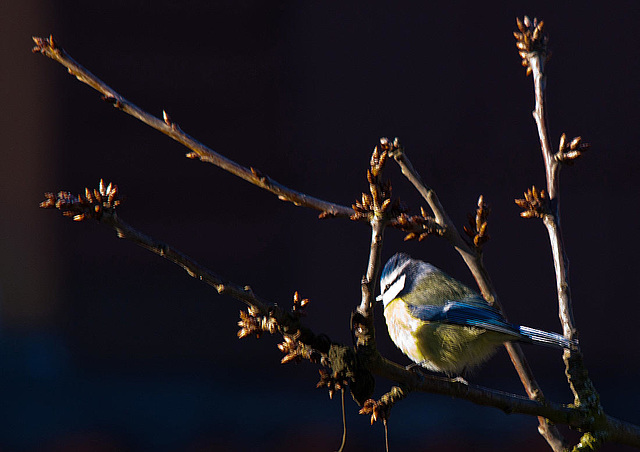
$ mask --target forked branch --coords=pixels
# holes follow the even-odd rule
[[[425,184],[419,174],[411,163],[402,146],[396,140],[396,145],[391,154],[400,167],[402,172],[423,197],[434,214],[435,220],[440,227],[444,231],[443,235],[459,253],[471,271],[485,299],[499,307],[504,312],[482,260],[481,248],[478,244],[466,242],[446,212],[434,190]],[[544,395],[534,376],[523,352],[518,343],[506,342],[505,347],[523,385],[529,397],[533,400],[544,401]],[[555,451],[563,451],[567,443],[554,425],[550,425],[546,417],[539,417],[539,430],[541,434]],[[484,201],[480,197],[477,217],[477,223],[482,223]],[[475,228],[482,229],[481,225]]]
[[[264,332],[284,334],[284,342],[278,345],[284,354],[283,363],[304,358],[335,368],[336,365],[345,366],[343,372],[332,372],[321,379],[321,386],[334,390],[346,385],[363,384],[352,377],[357,376],[357,369],[349,367],[349,361],[339,365],[330,361],[344,347],[334,343],[322,334],[317,335],[301,324],[299,312],[307,302],[294,295],[293,311],[288,311],[258,296],[247,286],[242,286],[226,280],[178,250],[139,231],[122,220],[115,212],[120,202],[118,186],[101,182],[98,188],[92,190],[86,189],[84,194],[74,195],[68,192],[47,193],[40,207],[58,210],[77,221],[94,220],[114,230],[119,238],[126,239],[182,267],[191,276],[215,288],[218,293],[228,295],[241,301],[249,306],[249,311],[241,316],[239,336],[258,335]],[[547,402],[543,403],[526,399],[520,396],[478,386],[460,383],[444,377],[420,375],[380,356],[373,343],[369,342],[365,348],[373,351],[368,354],[357,354],[364,359],[360,362],[371,373],[393,380],[399,384],[397,396],[412,391],[445,394],[483,405],[495,407],[509,413],[533,414],[578,427],[584,427],[586,421],[580,410]],[[378,252],[374,250],[372,254],[375,262]],[[375,263],[372,272],[377,271]]]
[[[565,250],[560,222],[559,185],[559,172],[563,164],[571,164],[589,149],[589,145],[577,137],[567,144],[566,135],[562,134],[558,150],[555,154],[551,147],[548,131],[545,90],[546,84],[545,64],[549,56],[548,45],[548,37],[543,29],[544,22],[525,16],[523,20],[517,19],[518,30],[514,34],[522,63],[527,69],[527,75],[533,75],[535,104],[532,114],[536,123],[545,167],[547,191],[537,191],[534,187],[525,192],[525,198],[516,200],[517,204],[524,209],[522,216],[526,218],[540,217],[547,229],[550,242],[555,272],[559,314],[564,336],[570,340],[577,341],[578,332],[574,322],[569,281],[569,261]],[[587,408],[598,426],[608,426],[596,389],[588,376],[580,348],[564,350],[565,372],[569,385],[574,395],[574,405]],[[601,443],[609,438],[605,431],[597,428],[585,434],[576,449],[587,443],[593,448],[597,448]]]

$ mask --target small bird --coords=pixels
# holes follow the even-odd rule
[[[464,372],[490,358],[500,345],[511,340],[560,348],[573,348],[578,344],[557,334],[508,323],[500,311],[493,307],[477,293],[429,263],[414,259],[403,253],[397,253],[386,263],[381,276],[381,295],[376,298],[384,304],[384,314],[390,337],[398,348],[415,363],[433,371],[459,376]]]

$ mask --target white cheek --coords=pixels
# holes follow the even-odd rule
[[[406,275],[403,275],[388,288],[382,296],[382,299],[385,306],[390,302],[397,297],[399,293],[403,290],[405,285]]]

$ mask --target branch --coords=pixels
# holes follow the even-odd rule
[[[566,135],[562,133],[558,153],[553,153],[550,143],[545,106],[546,100],[545,96],[546,78],[544,66],[548,58],[548,37],[543,30],[544,21],[530,20],[526,15],[523,20],[517,19],[518,32],[514,32],[523,66],[527,67],[527,75],[533,74],[535,105],[532,114],[536,123],[544,161],[547,187],[547,194],[543,191],[538,193],[535,187],[525,192],[525,199],[515,200],[524,210],[522,217],[540,217],[546,227],[550,241],[555,272],[559,314],[564,336],[577,344],[578,332],[574,321],[569,282],[569,264],[564,245],[560,220],[559,185],[559,172],[562,164],[571,164],[589,148],[589,144],[581,142],[581,137],[576,137],[567,146]],[[575,450],[598,447],[603,441],[617,435],[611,433],[612,424],[616,425],[619,421],[611,422],[600,404],[598,393],[588,375],[579,346],[564,351],[565,373],[574,397],[574,405],[585,407],[596,421],[594,429],[584,434]],[[640,430],[634,426],[627,428],[612,427],[614,430],[627,433],[634,430],[637,435]]]
[[[364,316],[373,318],[373,307],[378,279],[381,265],[381,255],[384,230],[389,221],[389,215],[393,209],[391,203],[391,189],[389,185],[382,182],[382,174],[391,145],[386,138],[382,138],[379,145],[374,148],[370,162],[370,167],[367,173],[367,178],[371,195],[371,201],[369,205],[369,219],[372,230],[369,258],[366,272],[362,284],[362,297],[358,312]]]
[[[39,206],[43,208],[55,208],[59,210],[66,216],[71,217],[76,221],[92,219],[113,229],[119,238],[126,239],[176,264],[182,268],[192,277],[202,281],[211,286],[220,294],[228,295],[242,302],[251,307],[254,316],[261,315],[273,318],[282,329],[284,333],[294,333],[301,328],[303,337],[311,343],[315,342],[309,338],[316,337],[313,333],[300,325],[299,318],[286,311],[280,307],[270,303],[253,293],[249,286],[241,286],[226,280],[198,263],[193,259],[168,245],[149,236],[139,231],[122,220],[116,213],[116,207],[121,203],[117,185],[110,184],[106,185],[101,180],[98,188],[91,190],[86,187],[84,195],[73,195],[69,192],[45,193],[45,200]]]
[[[467,400],[480,405],[491,406],[500,409],[508,414],[515,413],[531,415],[547,418],[551,421],[576,427],[584,427],[587,421],[580,410],[556,403],[535,401],[525,397],[475,385],[449,378],[422,374],[418,372],[407,370],[403,367],[383,358],[377,364],[373,370],[376,374],[402,384],[411,391],[423,392],[447,395]]]
[[[547,228],[551,244],[556,277],[560,318],[564,334],[567,339],[574,339],[578,336],[573,317],[568,279],[568,260],[565,252],[560,225],[559,192],[559,172],[561,167],[562,155],[565,151],[565,135],[561,141],[560,150],[557,155],[552,150],[549,138],[545,106],[545,96],[546,78],[544,70],[544,66],[548,58],[548,37],[543,31],[543,21],[532,20],[525,16],[524,21],[516,21],[520,32],[516,32],[517,45],[524,64],[527,68],[527,74],[532,74],[534,84],[535,106],[532,114],[536,123],[545,166],[547,191],[549,198],[549,212],[544,217],[544,223]],[[578,137],[576,144],[580,142]]]
[[[526,15],[523,21],[517,20],[519,31],[514,33],[527,74],[532,74],[534,83],[535,107],[532,113],[536,123],[544,161],[547,186],[547,195],[543,190],[538,194],[535,188],[525,193],[525,199],[515,201],[526,210],[520,215],[541,218],[548,231],[555,271],[559,313],[564,335],[567,339],[574,340],[579,336],[574,322],[570,291],[568,261],[564,245],[560,223],[559,182],[559,173],[562,163],[572,162],[588,149],[589,145],[581,142],[581,137],[574,138],[568,146],[566,142],[566,135],[562,135],[558,152],[554,154],[550,144],[545,107],[545,94],[546,78],[544,66],[548,58],[548,37],[543,31],[543,22],[536,19],[532,21]],[[595,390],[584,369],[580,349],[565,350],[564,357],[567,368],[566,372],[577,404],[590,402],[594,407],[599,404]]]
[[[396,138],[393,149],[390,153],[390,157],[393,157],[399,166],[403,175],[412,183],[428,204],[434,215],[435,221],[443,231],[441,235],[447,239],[455,248],[459,252],[471,271],[478,284],[483,296],[490,302],[498,304],[495,292],[487,273],[482,264],[481,255],[465,241],[457,230],[455,225],[446,212],[434,190],[425,184],[417,171],[416,171],[397,138]]]
[[[371,401],[365,405],[365,412],[386,419],[393,404],[407,396],[411,392],[421,392],[445,395],[469,401],[479,405],[495,407],[509,414],[519,414],[532,415],[545,420],[555,429],[554,424],[564,424],[576,429],[593,433],[586,433],[582,439],[583,449],[574,448],[575,451],[594,450],[605,440],[640,448],[640,427],[605,414],[594,417],[592,411],[584,407],[569,406],[542,400],[535,400],[517,395],[447,378],[415,372],[379,356],[376,360],[370,361],[370,370],[376,375],[396,382],[399,386],[394,387],[377,402]],[[554,441],[555,437],[549,435],[548,430],[544,436],[552,447],[562,447],[557,450],[568,450],[566,446]]]
[[[481,251],[479,246],[473,247],[464,240],[442,205],[434,190],[426,185],[411,163],[404,150],[396,140],[394,149],[390,154],[398,164],[402,172],[423,197],[430,207],[437,223],[444,231],[443,235],[460,254],[472,273],[479,287],[484,298],[489,302],[496,305],[504,313],[488,274],[483,264]],[[534,376],[521,348],[518,343],[506,342],[505,347],[523,385],[529,397],[534,400],[543,401],[544,395]],[[543,417],[539,417],[539,431],[551,446],[554,451],[563,451],[567,443],[558,430]]]
[[[55,195],[47,192],[45,201],[40,206],[44,208],[56,208],[77,221],[85,220],[91,218],[114,230],[120,238],[126,239],[182,267],[191,276],[202,281],[216,289],[219,294],[225,294],[237,299],[263,314],[268,314],[277,322],[277,326],[289,330],[300,329],[299,320],[291,317],[286,311],[254,294],[250,289],[225,280],[220,276],[204,267],[188,256],[162,242],[150,237],[124,222],[115,212],[115,207],[120,204],[117,186],[110,184],[106,187],[102,182],[99,189],[85,191],[85,195],[74,196],[65,191]],[[377,355],[372,369],[376,374],[403,384],[415,391],[431,392],[448,395],[499,408],[507,412],[543,415],[562,423],[576,410],[558,405],[546,405],[528,400],[518,396],[476,386],[470,386],[454,382],[449,379],[435,376],[425,376],[406,370],[402,367]],[[290,340],[280,347],[284,352],[290,352],[293,347]],[[570,425],[578,426],[582,425],[574,419]],[[376,264],[368,266],[368,273],[370,268],[376,269]],[[371,249],[378,249],[377,240]],[[373,254],[375,261],[377,253]],[[573,414],[576,419],[579,415]]]
[[[120,203],[117,186],[111,184],[105,185],[102,181],[96,190],[85,189],[84,195],[73,195],[67,192],[47,193],[41,207],[58,209],[65,215],[77,221],[92,219],[116,231],[118,237],[126,239],[182,267],[190,275],[215,288],[218,293],[231,296],[250,306],[249,315],[242,315],[240,337],[265,331],[272,333],[280,331],[286,340],[277,346],[287,355],[282,359],[283,363],[304,358],[332,367],[332,374],[322,371],[319,386],[326,386],[331,392],[349,385],[354,397],[373,390],[368,379],[371,373],[397,382],[400,386],[394,388],[375,405],[366,405],[375,413],[388,415],[390,406],[412,391],[442,394],[470,401],[477,404],[496,407],[506,412],[542,416],[554,422],[566,424],[577,428],[594,430],[594,422],[600,422],[599,430],[611,440],[625,444],[638,445],[640,441],[640,432],[638,427],[608,416],[595,419],[587,414],[583,408],[531,400],[516,395],[464,383],[442,377],[419,374],[381,357],[371,342],[365,347],[356,347],[357,359],[353,359],[349,348],[332,342],[324,335],[317,335],[300,323],[300,312],[308,302],[295,294],[293,311],[289,312],[267,301],[253,293],[250,288],[230,282],[199,264],[195,260],[164,243],[150,237],[124,222],[116,213],[116,208]],[[380,268],[375,263],[380,254],[373,251],[373,259],[368,267],[374,273],[373,282],[377,279],[376,273]],[[374,220],[374,230],[384,226],[384,222]],[[380,242],[376,241],[373,250],[379,249]]]
[[[365,379],[366,385],[366,390],[357,390],[357,398],[352,388],[352,393],[357,402],[361,405],[365,405],[373,393],[375,382],[371,372],[370,363],[380,358],[375,338],[374,313],[373,309],[377,283],[379,278],[384,230],[393,212],[397,213],[398,207],[397,203],[392,207],[390,185],[382,182],[382,172],[387,159],[390,147],[387,138],[382,138],[379,145],[375,147],[370,160],[370,166],[367,172],[367,177],[370,195],[362,194],[363,203],[354,207],[360,216],[368,218],[371,228],[371,240],[367,268],[361,282],[361,302],[351,316],[351,329],[356,356],[356,365],[360,370],[361,377]]]
[[[192,151],[186,155],[190,158],[198,158],[202,161],[213,164],[257,186],[274,193],[281,200],[291,202],[295,205],[309,207],[323,212],[323,217],[349,217],[354,213],[351,208],[322,200],[291,189],[277,182],[254,168],[246,168],[216,152],[182,131],[176,123],[172,122],[168,115],[163,110],[163,120],[148,113],[131,102],[118,93],[78,63],[59,46],[51,36],[46,39],[38,37],[33,37],[35,44],[33,52],[38,52],[56,61],[66,67],[69,73],[102,94],[103,99],[118,109],[128,114],[177,141]]]

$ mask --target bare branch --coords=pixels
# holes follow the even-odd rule
[[[564,334],[567,339],[577,339],[577,331],[574,324],[569,285],[568,262],[564,247],[560,225],[559,184],[559,171],[562,163],[577,157],[582,152],[587,149],[588,145],[583,144],[580,137],[575,138],[567,146],[565,134],[561,137],[558,154],[553,152],[549,138],[545,106],[546,102],[545,96],[546,78],[544,67],[549,55],[548,48],[548,37],[543,30],[544,23],[535,19],[531,20],[525,16],[524,20],[517,22],[519,30],[515,35],[517,40],[516,44],[523,59],[523,63],[527,68],[527,74],[533,75],[535,102],[535,106],[532,114],[536,123],[545,166],[547,189],[549,201],[549,211],[544,214],[544,223],[547,228],[551,244],[556,277],[560,318]]]
[[[508,413],[518,413],[545,417],[555,422],[575,426],[584,425],[585,419],[582,418],[579,410],[558,404],[533,400],[524,397],[474,385],[445,377],[426,375],[415,371],[407,370],[403,367],[383,358],[379,361],[374,369],[376,374],[400,383],[412,391],[451,395],[468,400],[477,404],[496,407]]]
[[[351,329],[355,344],[356,360],[360,375],[365,384],[360,383],[355,399],[362,405],[371,397],[376,382],[371,375],[370,362],[380,360],[380,355],[376,345],[373,307],[375,300],[375,296],[381,265],[381,256],[384,231],[392,214],[390,185],[382,182],[382,174],[390,148],[390,142],[385,138],[381,138],[379,145],[375,147],[370,160],[370,166],[367,172],[370,196],[368,202],[362,207],[366,210],[360,214],[367,213],[371,227],[371,238],[368,262],[366,272],[361,281],[361,302],[352,314],[351,321]],[[367,194],[363,194],[363,199],[367,198]]]
[[[404,150],[396,140],[396,145],[390,154],[400,166],[402,172],[418,191],[429,205],[435,217],[436,221],[444,231],[443,235],[460,254],[472,273],[480,289],[483,296],[487,301],[496,305],[504,312],[488,274],[483,264],[481,251],[479,247],[473,247],[463,239],[456,227],[442,206],[434,190],[426,185],[411,163]],[[516,343],[506,342],[505,347],[527,393],[531,399],[539,401],[544,400],[543,392],[534,377],[520,346]],[[555,427],[549,424],[544,417],[539,417],[539,430],[555,451],[562,451],[565,446],[565,441]],[[476,216],[482,217],[482,213],[478,212]]]
[[[282,362],[296,361],[302,358],[332,366],[333,373],[323,372],[320,385],[334,391],[348,384],[353,393],[353,386],[363,384],[360,380],[364,375],[360,369],[349,367],[354,365],[354,360],[348,359],[337,365],[343,367],[343,371],[336,371],[336,364],[327,360],[348,348],[331,342],[325,335],[316,335],[300,323],[300,311],[308,302],[294,294],[294,310],[288,312],[256,295],[249,289],[225,280],[179,251],[142,233],[120,219],[114,210],[120,203],[117,186],[110,184],[106,185],[101,181],[97,190],[85,189],[85,195],[73,195],[67,192],[61,192],[56,195],[47,192],[42,208],[58,208],[64,215],[79,221],[92,219],[115,230],[119,238],[125,238],[184,268],[192,276],[212,286],[221,294],[229,295],[250,306],[248,314],[242,317],[240,326],[250,334],[260,331],[281,332],[286,340],[278,346],[286,354]],[[582,408],[569,407],[544,401],[529,400],[520,396],[478,386],[462,383],[443,377],[418,374],[380,356],[373,341],[373,329],[358,332],[356,323],[356,335],[367,333],[371,339],[363,346],[357,347],[358,359],[355,366],[365,366],[371,373],[397,382],[400,386],[392,389],[379,408],[384,409],[387,415],[391,405],[411,391],[445,394],[479,404],[498,408],[506,412],[542,416],[558,423],[563,423],[577,428],[590,429],[594,422],[601,422],[600,430],[611,439],[625,444],[636,445],[640,439],[640,433],[635,426],[604,415],[595,419],[585,415]],[[372,252],[374,265],[368,266],[367,275],[371,267],[375,281],[380,266],[374,264],[377,253]],[[375,221],[374,228],[382,227],[383,222]],[[373,320],[371,315],[366,320]]]
[[[396,210],[391,202],[391,188],[389,184],[382,181],[382,173],[392,145],[386,138],[381,138],[379,144],[374,149],[370,161],[370,166],[367,172],[367,179],[369,183],[369,194],[363,193],[363,203],[358,210],[359,215],[369,219],[372,230],[369,258],[366,273],[362,280],[362,295],[361,302],[357,310],[361,315],[367,318],[373,318],[373,304],[375,300],[375,294],[381,263],[381,254],[384,230],[392,214]]]
[[[68,192],[50,193],[45,194],[45,200],[39,206],[43,208],[55,208],[61,211],[63,215],[71,217],[76,221],[93,219],[113,229],[119,238],[126,239],[182,267],[190,276],[200,280],[211,286],[220,294],[228,295],[244,303],[253,309],[254,314],[268,315],[274,318],[285,331],[295,332],[299,325],[299,316],[295,316],[257,296],[248,286],[241,286],[225,279],[198,263],[193,259],[168,245],[149,236],[139,231],[122,220],[116,213],[116,208],[120,203],[118,187],[112,184],[105,185],[101,179],[98,189],[91,190],[86,187],[85,194],[74,195]]]
[[[351,208],[322,200],[291,189],[277,182],[254,168],[247,168],[216,152],[182,131],[179,126],[170,119],[167,113],[163,110],[163,120],[148,113],[131,102],[118,93],[78,63],[59,46],[51,37],[47,38],[33,37],[35,43],[34,52],[38,52],[56,61],[66,67],[70,74],[102,94],[104,100],[120,110],[128,114],[177,141],[192,151],[186,155],[190,158],[199,158],[201,161],[211,163],[257,186],[274,193],[281,200],[291,202],[295,205],[308,207],[321,211],[324,217],[350,217],[353,213]]]
[[[228,281],[198,263],[193,259],[164,243],[150,237],[124,222],[116,213],[116,208],[120,203],[118,187],[112,184],[105,185],[101,180],[98,189],[93,190],[85,189],[85,195],[73,195],[69,192],[47,193],[40,207],[58,209],[65,215],[77,221],[84,221],[92,219],[115,230],[119,238],[124,238],[182,267],[191,276],[202,281],[211,286],[220,294],[228,295],[250,306],[249,312],[242,316],[239,324],[246,333],[238,336],[244,336],[261,331],[273,333],[278,330],[285,334],[285,341],[278,347],[287,355],[303,355],[309,351],[300,349],[299,341],[309,345],[317,345],[308,339],[314,335],[307,329],[301,326],[299,320],[300,314],[294,315],[256,295],[248,286],[242,286]],[[418,390],[430,390],[435,387],[441,394],[446,386],[436,386],[416,384],[417,375],[375,354],[374,369],[380,375],[394,379]],[[379,242],[375,243],[372,261],[368,267],[367,274],[375,281],[377,275],[373,275],[380,267],[374,263],[379,256]],[[329,385],[329,379],[333,379],[331,384],[333,389],[346,386],[343,380],[338,381],[332,376],[325,376],[322,381],[324,386]],[[295,294],[293,313],[300,310],[308,302]],[[383,226],[383,221],[376,221],[374,228],[378,230]],[[257,317],[264,314],[269,317],[262,319]],[[438,381],[442,380],[438,377],[428,377]],[[296,357],[283,360],[287,362]],[[459,397],[466,398],[461,392]],[[461,391],[455,390],[451,394]]]
[[[525,200],[515,200],[524,209],[523,217],[538,217],[542,219],[549,235],[555,272],[559,312],[559,316],[565,337],[577,343],[578,333],[574,321],[569,282],[569,264],[564,245],[560,220],[559,185],[559,172],[562,164],[571,164],[590,147],[578,136],[567,144],[565,133],[561,136],[558,152],[554,153],[551,148],[545,108],[546,100],[545,96],[546,78],[544,67],[548,57],[548,38],[543,29],[543,22],[536,19],[531,20],[525,16],[523,21],[517,20],[519,31],[515,33],[518,48],[528,75],[532,74],[534,83],[535,106],[532,114],[536,123],[545,166],[548,200],[544,196],[543,190],[538,197],[535,188],[525,193]],[[564,350],[565,371],[570,387],[574,395],[574,404],[588,409],[597,426],[592,432],[585,433],[580,444],[591,442],[598,446],[606,436],[605,431],[611,426],[600,404],[598,394],[586,371],[580,348]]]
[[[415,169],[410,161],[403,148],[396,138],[395,145],[390,154],[398,164],[402,172],[422,196],[428,204],[435,217],[435,221],[440,227],[442,231],[442,236],[446,238],[456,249],[461,255],[467,264],[476,280],[483,295],[486,299],[492,303],[497,303],[497,298],[495,292],[486,272],[481,262],[481,255],[470,244],[465,241],[456,229],[455,225],[446,212],[434,190],[425,184],[419,174]]]
[[[67,192],[61,192],[57,195],[47,194],[46,199],[41,206],[45,208],[56,208],[71,217],[83,216],[82,220],[93,219],[115,230],[119,238],[125,238],[184,268],[189,275],[214,287],[218,293],[228,295],[245,303],[255,310],[254,317],[259,312],[268,314],[276,321],[279,328],[291,321],[295,321],[295,327],[300,328],[297,319],[293,319],[283,310],[259,297],[249,289],[225,280],[196,262],[191,258],[167,245],[146,235],[124,222],[115,214],[115,208],[118,204],[117,187],[113,186],[112,191],[97,190],[102,195],[111,196],[111,204],[106,200],[100,203],[93,194],[91,200],[84,196],[74,196]],[[559,421],[565,412],[572,409],[553,405],[551,409],[537,402],[522,405],[521,397],[474,386],[469,390],[462,391],[458,383],[453,382],[449,379],[432,376],[424,376],[411,372],[392,362],[380,357],[373,369],[376,374],[405,384],[413,390],[446,394],[483,404],[497,407],[507,411],[528,414],[543,414]],[[287,354],[293,353],[299,347],[295,343],[301,336],[289,337],[279,348]],[[334,381],[331,386],[334,390],[344,386]],[[322,384],[327,387],[329,377],[325,376]],[[265,330],[274,329],[274,326],[264,326]],[[375,269],[375,264],[367,268],[371,268]],[[509,403],[513,403],[514,407],[509,407]],[[96,204],[103,207],[96,209]]]

